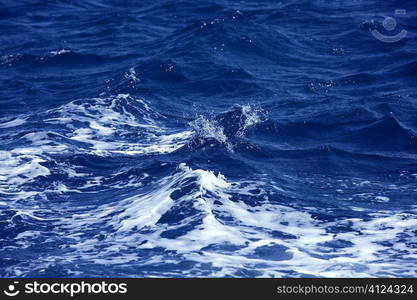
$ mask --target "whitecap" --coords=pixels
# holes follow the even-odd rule
[[[386,212],[370,215],[370,219],[346,218],[329,222],[317,220],[308,211],[270,202],[264,190],[270,183],[258,181],[230,181],[220,173],[199,169],[193,169],[184,164],[180,164],[175,172],[148,186],[140,189],[138,194],[117,202],[102,205],[92,212],[74,215],[71,219],[62,220],[60,226],[73,233],[88,230],[94,226],[113,227],[113,234],[108,234],[100,253],[94,252],[94,244],[99,241],[86,241],[82,239],[74,247],[78,255],[83,252],[83,257],[112,264],[113,257],[117,256],[116,262],[129,261],[133,258],[130,253],[126,258],[120,249],[126,245],[135,246],[141,249],[165,249],[176,253],[185,259],[212,266],[212,272],[209,276],[232,276],[243,269],[254,269],[262,276],[286,276],[288,270],[292,270],[293,274],[308,276],[342,277],[351,276],[362,277],[388,275],[416,275],[412,268],[405,271],[407,263],[398,263],[398,252],[409,259],[411,264],[417,253],[407,241],[416,240],[413,231],[417,224],[417,217],[412,214]],[[251,205],[239,199],[247,196],[258,197],[258,205]],[[171,212],[177,214],[175,222],[163,217]],[[351,229],[335,233],[331,228],[341,226]],[[390,258],[382,265],[378,259],[382,253]],[[189,212],[191,206],[193,213],[181,215],[177,213],[185,208]],[[196,225],[186,230],[187,225],[197,221]],[[259,251],[267,251],[268,255],[257,255]],[[175,237],[169,237],[168,232],[176,232]],[[340,242],[342,246],[331,246]],[[153,264],[149,260],[143,264]],[[250,192],[256,189],[262,192]],[[328,249],[332,250],[330,256]],[[406,234],[407,239],[402,238]]]

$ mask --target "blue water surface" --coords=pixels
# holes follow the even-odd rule
[[[417,277],[417,10],[414,1],[339,0],[239,1],[167,1],[42,0],[2,1],[0,10],[0,276],[19,277],[339,277]]]

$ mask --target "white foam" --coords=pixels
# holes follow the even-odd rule
[[[225,133],[225,128],[214,118],[208,118],[200,115],[193,121],[188,123],[194,131],[197,137],[205,139],[210,138],[216,140],[221,143],[225,145],[229,151],[233,151],[234,146],[229,140]],[[252,105],[244,105],[242,106],[235,106],[239,115],[238,124],[237,123],[238,129],[235,134],[236,137],[241,137],[246,133],[247,129],[265,120],[266,114],[263,110],[259,108]]]
[[[243,136],[247,129],[261,122],[265,121],[266,117],[266,112],[259,107],[247,104],[242,106],[241,107],[242,114],[240,127],[237,133],[237,136]]]
[[[383,196],[376,196],[375,199],[376,200],[380,202],[387,202],[391,199],[389,197]]]
[[[131,67],[125,74],[125,77],[130,80],[136,83],[139,82],[141,82],[140,78],[138,77],[136,72],[134,68],[135,67]]]
[[[220,126],[216,120],[212,119],[208,119],[200,115],[199,117],[192,122],[189,123],[190,125],[194,130],[197,134],[199,136],[206,138],[212,138],[216,140],[221,143],[225,143],[227,142],[227,138],[225,134],[224,133],[224,129]]]
[[[65,228],[77,232],[98,222],[103,222],[116,230],[116,234],[107,238],[105,242],[107,246],[99,255],[95,252],[93,259],[99,259],[103,262],[112,263],[111,257],[121,255],[116,261],[131,260],[132,256],[124,257],[119,248],[127,245],[145,249],[162,248],[178,253],[186,259],[213,266],[213,271],[210,276],[231,276],[240,269],[255,269],[263,276],[285,276],[287,270],[291,270],[296,274],[333,277],[399,275],[417,275],[415,270],[406,268],[407,263],[402,260],[400,264],[396,255],[401,252],[404,257],[415,260],[417,253],[401,236],[405,234],[413,239],[413,230],[417,225],[417,219],[415,215],[391,212],[380,212],[368,220],[349,218],[328,222],[316,220],[307,212],[275,203],[269,203],[265,193],[250,194],[252,189],[260,190],[268,183],[254,182],[230,182],[223,175],[200,169],[193,170],[184,164],[180,164],[176,172],[152,184],[152,189],[117,202],[100,206],[95,212],[76,216],[67,221]],[[161,222],[163,216],[171,210],[191,205],[196,211],[191,215],[186,215],[173,223]],[[258,248],[279,246],[278,259],[255,255]],[[164,232],[178,230],[193,220],[200,220],[199,224],[173,238],[164,237]],[[82,240],[74,248],[90,257],[94,242],[88,243]],[[263,198],[261,205],[251,206],[240,200],[238,195]],[[207,248],[212,245],[234,245],[239,248],[230,253]],[[172,193],[180,190],[191,183],[197,187],[174,198]],[[350,231],[333,232],[329,229],[335,226],[351,227]],[[338,241],[345,241],[346,246],[338,248],[324,245]],[[274,237],[273,232],[280,232],[283,236]],[[383,264],[379,261],[382,254],[386,257]],[[393,248],[386,243],[394,243]]]
[[[31,181],[37,177],[42,176],[46,176],[50,174],[49,169],[39,164],[46,161],[41,158],[34,155],[17,155],[12,152],[0,151],[0,186],[6,188],[6,190]]]
[[[12,120],[2,123],[0,123],[0,128],[9,128],[18,126],[23,124],[27,121],[26,120],[25,118],[16,118]]]
[[[50,52],[51,56],[55,56],[60,55],[66,53],[70,53],[71,51],[72,50],[62,49],[61,50],[53,51]]]
[[[72,133],[65,137],[88,144],[88,146],[78,150],[85,152],[90,152],[97,155],[111,155],[112,153],[130,155],[136,155],[154,153],[168,153],[176,150],[184,145],[191,136],[191,131],[174,131],[164,127],[163,123],[156,121],[157,117],[163,119],[164,117],[151,109],[144,100],[131,97],[129,94],[119,94],[119,95],[103,98],[96,98],[80,102],[72,102],[50,112],[54,117],[48,118],[44,121],[51,123],[64,124],[69,128],[76,128]],[[138,135],[138,140],[133,142],[122,138],[136,132]],[[126,110],[128,106],[138,113],[136,117],[133,113]],[[86,127],[80,127],[80,122],[89,125]],[[76,126],[72,123],[78,122]]]

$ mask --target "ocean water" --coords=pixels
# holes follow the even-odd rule
[[[300,0],[278,1],[105,1],[98,0],[2,1],[0,10],[0,276],[19,277],[361,277],[417,277],[417,8],[414,1],[312,1]]]

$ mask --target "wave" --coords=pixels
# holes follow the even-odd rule
[[[392,216],[391,212],[382,212],[367,219],[341,218],[327,223],[314,218],[308,209],[295,208],[271,202],[268,189],[274,189],[271,183],[260,181],[236,181],[228,179],[220,173],[198,169],[193,169],[182,163],[164,178],[149,182],[149,186],[142,186],[133,195],[118,200],[108,199],[106,205],[97,200],[75,209],[67,209],[62,218],[54,222],[53,232],[67,232],[66,243],[71,246],[62,252],[59,257],[48,257],[48,261],[74,261],[74,255],[90,263],[128,265],[135,261],[146,267],[147,272],[138,267],[135,272],[139,274],[171,276],[170,260],[177,259],[190,261],[189,267],[182,270],[182,276],[207,276],[211,277],[242,276],[242,272],[251,272],[252,276],[347,276],[392,275],[415,276],[413,267],[404,272],[404,260],[400,265],[391,245],[401,248],[406,256],[412,256],[414,252],[413,246],[405,244],[404,236],[413,237],[412,227],[417,225],[414,216],[405,213]],[[19,264],[12,269],[6,268],[5,273],[10,275],[17,271],[26,272],[27,268],[38,268],[43,259],[38,257],[35,262]],[[380,252],[391,259],[382,266],[379,262]],[[79,271],[76,263],[67,266],[75,275]],[[27,242],[38,237],[25,235],[18,239]],[[346,230],[334,232],[334,228],[344,226]],[[93,275],[101,274],[99,270],[92,270]],[[158,268],[158,273],[151,272],[151,268]],[[122,253],[120,249],[133,249]],[[247,198],[249,202],[243,202],[241,198]]]
[[[163,276],[170,277],[320,277],[416,277],[416,168],[415,67],[414,10],[403,3],[356,2],[347,4],[318,1],[295,0],[285,3],[269,1],[144,1],[119,4],[95,0],[81,1],[32,1],[21,4],[7,4],[1,12],[0,24],[5,43],[0,44],[0,75],[3,84],[0,93],[0,252],[0,275],[7,277]],[[385,17],[375,11],[376,6],[392,16],[397,8],[406,9],[406,16],[395,16],[399,30],[408,30],[407,37],[397,43],[387,44],[375,39],[369,31],[383,27],[378,25]]]
[[[396,120],[394,116],[390,115],[382,119],[378,120],[372,124],[359,129],[354,133],[345,136],[340,140],[345,141],[352,149],[355,145],[357,149],[362,149],[362,151],[405,151],[411,153],[417,153],[417,137],[413,132],[402,125]]]
[[[107,153],[134,154],[144,154],[158,152],[162,153],[173,151],[182,146],[182,142],[190,136],[191,132],[170,130],[162,125],[161,121],[164,117],[150,108],[144,101],[124,94],[120,94],[116,96],[75,101],[48,112],[45,119],[46,123],[57,125],[64,130],[62,134],[67,140],[79,142],[78,149],[84,149],[103,156]],[[138,142],[131,142],[134,138]]]
[[[21,68],[27,70],[32,70],[32,68],[39,70],[43,70],[47,68],[58,68],[77,69],[87,66],[85,65],[98,66],[109,63],[116,63],[128,57],[126,56],[109,56],[107,57],[99,54],[91,53],[85,53],[77,52],[67,49],[61,49],[59,50],[53,50],[46,54],[35,55],[31,54],[22,53],[3,55],[0,59],[0,64],[8,67]]]
[[[233,150],[236,139],[241,138],[249,128],[257,124],[266,120],[266,112],[259,107],[248,105],[236,105],[231,109],[217,115],[209,119],[201,115],[189,124],[194,130],[195,134],[195,137],[191,144],[200,144],[205,142],[203,141],[212,139],[222,144],[225,144],[229,150]]]

